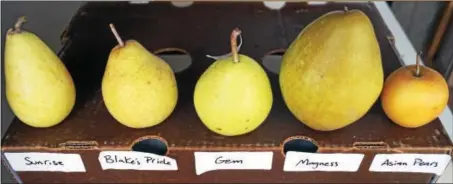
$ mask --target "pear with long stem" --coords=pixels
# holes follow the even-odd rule
[[[132,128],[148,128],[160,124],[170,116],[176,106],[178,98],[178,92],[176,80],[174,73],[171,68],[165,61],[151,53],[136,40],[129,40],[123,41],[112,23],[110,27],[118,43],[112,50],[109,55],[104,75],[102,81],[102,93],[104,101],[108,111],[117,121],[126,126]]]

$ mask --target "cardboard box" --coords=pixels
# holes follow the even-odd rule
[[[72,114],[61,124],[51,128],[41,129],[32,128],[15,119],[3,140],[2,155],[3,163],[9,167],[19,181],[26,182],[63,183],[96,183],[103,182],[140,183],[305,183],[322,182],[369,183],[431,183],[438,177],[432,173],[390,172],[374,172],[386,170],[379,167],[383,154],[419,153],[423,155],[401,155],[400,164],[405,160],[412,163],[415,158],[430,159],[433,153],[435,158],[450,158],[452,144],[439,119],[418,129],[408,129],[395,125],[385,116],[378,101],[365,117],[348,127],[332,132],[319,132],[309,129],[293,117],[283,102],[278,83],[278,75],[267,69],[274,91],[274,102],[271,114],[261,126],[250,134],[236,137],[224,137],[209,131],[199,120],[193,105],[193,95],[194,85],[201,74],[213,61],[205,55],[221,55],[229,52],[229,34],[234,27],[241,27],[244,42],[240,51],[259,61],[272,52],[277,59],[281,53],[307,24],[319,16],[332,10],[359,9],[365,12],[373,22],[382,53],[383,64],[386,76],[401,65],[399,56],[392,45],[394,38],[372,3],[330,3],[323,5],[308,5],[304,3],[286,3],[281,10],[271,10],[261,2],[198,2],[186,7],[176,7],[168,2],[154,2],[147,4],[130,4],[126,2],[96,3],[92,2],[84,6],[74,17],[62,38],[64,49],[59,53],[72,75],[77,88],[77,102]],[[145,129],[133,129],[125,127],[114,120],[104,106],[100,89],[101,80],[109,52],[117,44],[109,28],[108,23],[113,23],[124,40],[134,38],[151,51],[177,47],[177,51],[160,53],[164,57],[178,58],[187,63],[186,53],[190,54],[191,66],[177,73],[179,96],[178,104],[172,115],[162,125]],[[312,170],[308,172],[284,172],[285,154],[289,150],[296,162],[291,163],[288,156],[287,170],[299,170],[293,164],[300,163],[307,164],[306,160],[297,161],[297,156],[324,161],[328,164],[317,163],[301,169]],[[56,168],[55,172],[30,171],[31,159],[53,159],[58,161],[43,164],[61,165],[59,167],[33,167],[37,170],[50,170]],[[226,159],[221,163],[239,164],[243,166],[230,166],[244,169],[221,169],[210,171],[220,156]],[[134,159],[122,160],[129,163],[108,164],[127,155],[143,159],[149,151],[148,160],[137,160],[142,163],[139,167]],[[160,164],[146,165],[151,157],[160,160]],[[132,151],[136,152],[115,153],[122,156],[116,157],[105,151]],[[316,153],[338,153],[359,155],[334,155],[312,154]],[[326,172],[339,163],[339,172]],[[369,171],[374,158],[376,168]],[[229,156],[237,158],[226,162]],[[315,170],[316,165],[325,171]],[[37,154],[32,152],[61,154]],[[163,170],[145,170],[150,168]],[[104,170],[99,162],[104,164]]]

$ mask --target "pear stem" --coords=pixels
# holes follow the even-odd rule
[[[417,54],[416,59],[416,70],[415,75],[416,77],[420,77],[420,56],[422,53],[421,51]]]
[[[237,37],[241,34],[241,30],[239,28],[235,28],[232,32],[230,37],[231,45],[231,50],[233,58],[233,62],[236,63],[240,62],[239,61],[237,45]]]
[[[20,32],[23,24],[26,22],[27,22],[27,20],[25,16],[20,16],[22,17],[19,17],[14,25],[14,31],[16,32]]]
[[[116,29],[114,25],[112,23],[110,24],[109,25],[111,30],[114,35],[120,46],[120,47],[124,47],[124,43],[120,36],[119,35],[119,34]]]

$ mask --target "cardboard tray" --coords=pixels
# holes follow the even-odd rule
[[[3,140],[2,152],[38,152],[77,153],[81,155],[86,168],[86,173],[42,172],[14,172],[19,180],[26,182],[64,183],[109,182],[188,183],[240,182],[245,183],[296,183],[329,182],[362,183],[376,182],[389,183],[410,182],[427,183],[436,178],[433,174],[381,173],[367,171],[376,153],[439,153],[450,154],[452,144],[438,119],[427,125],[417,129],[408,129],[395,125],[385,116],[378,101],[366,116],[348,127],[332,132],[319,132],[311,130],[294,118],[283,102],[278,83],[278,75],[267,70],[273,87],[274,101],[271,113],[266,121],[257,129],[249,134],[236,137],[224,137],[209,131],[200,121],[194,109],[193,98],[194,85],[201,74],[213,61],[206,54],[221,55],[229,52],[229,34],[234,27],[240,27],[243,32],[244,43],[240,52],[260,61],[268,54],[276,50],[287,48],[290,43],[307,24],[324,13],[334,10],[343,10],[346,5],[350,9],[360,9],[369,16],[375,27],[375,32],[380,44],[385,76],[401,66],[399,58],[392,44],[393,37],[378,13],[376,7],[370,3],[330,3],[320,6],[312,6],[305,3],[287,3],[281,10],[272,10],[264,6],[262,2],[197,2],[188,7],[175,7],[169,2],[152,2],[148,4],[130,4],[126,2],[91,2],[82,7],[73,19],[62,37],[64,47],[60,54],[72,75],[77,89],[77,103],[71,115],[62,123],[52,128],[38,129],[30,127],[15,119]],[[165,122],[158,126],[145,129],[133,129],[125,127],[114,120],[104,106],[100,89],[101,80],[109,52],[117,43],[109,28],[108,23],[113,23],[124,40],[131,38],[136,39],[151,51],[169,48],[179,48],[189,53],[192,60],[190,67],[177,73],[179,100],[175,111]],[[268,171],[246,170],[232,170],[212,171],[199,175],[195,175],[194,151],[270,151],[274,152],[272,169]],[[287,150],[326,153],[332,152],[349,153],[364,153],[365,157],[358,172],[283,172],[284,154]],[[98,161],[99,152],[107,150],[132,150],[148,151],[158,154],[164,154],[177,160],[179,171],[102,170]],[[158,138],[162,143],[151,139],[141,143],[148,144],[146,148],[134,147],[135,143],[150,138]],[[289,144],[284,141],[297,139]]]

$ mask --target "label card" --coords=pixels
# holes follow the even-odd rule
[[[195,160],[196,174],[200,175],[206,172],[216,170],[271,170],[273,157],[273,152],[194,152]]]
[[[303,172],[310,171],[316,171],[339,172],[356,172],[359,168],[362,161],[364,157],[364,154],[358,154],[336,153],[314,153],[296,152],[290,151],[286,153],[286,156],[283,170],[286,172],[295,172],[299,171]]]
[[[168,171],[173,171],[178,170],[178,168],[176,160],[172,158],[166,156],[162,156],[154,154],[134,151],[102,151],[99,155],[98,159],[100,163],[103,170],[111,169],[122,170],[145,170]]]
[[[377,154],[374,159],[368,171],[375,172],[402,172],[425,173],[430,173],[440,175],[443,173],[451,159],[451,156],[446,154]]]
[[[86,172],[85,167],[80,155],[78,154],[51,153],[32,152],[27,152],[23,153],[3,153],[10,164],[13,170],[20,172],[21,171],[51,172]]]

